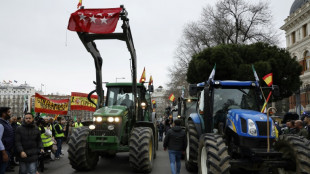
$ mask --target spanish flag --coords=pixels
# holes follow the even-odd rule
[[[145,74],[145,66],[144,69],[140,79],[139,83],[144,83],[146,79]]]
[[[147,85],[151,85],[153,82],[152,76],[150,76],[149,84]]]
[[[81,5],[82,7],[82,0],[79,0],[79,2],[77,6],[78,10]]]
[[[175,99],[175,97],[172,93],[169,97],[169,98],[170,101],[174,101]]]
[[[270,86],[273,84],[273,77],[272,79],[273,74],[271,73],[268,74],[263,77],[263,79],[269,87]]]
[[[152,103],[155,104],[157,102],[154,100],[152,100]]]

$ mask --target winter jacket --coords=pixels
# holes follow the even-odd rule
[[[2,124],[4,129],[3,133],[2,138],[1,140],[5,148],[5,150],[10,151],[11,151],[11,150],[14,146],[14,131],[12,127],[11,126],[8,121],[4,120],[1,117],[0,120],[0,124]]]
[[[163,148],[168,148],[168,150],[183,151],[185,151],[186,150],[187,142],[185,131],[179,126],[176,126],[169,130],[168,129],[167,135],[165,137],[163,146],[165,147]]]
[[[38,160],[40,149],[43,149],[43,146],[41,138],[41,133],[39,129],[33,123],[28,125],[24,121],[21,126],[16,129],[15,142],[16,147],[18,154],[17,152],[20,161],[23,162],[33,162]],[[20,157],[21,152],[25,152],[27,156],[26,158],[21,158],[21,155]]]

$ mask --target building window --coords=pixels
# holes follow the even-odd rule
[[[307,36],[308,34],[307,28],[307,24],[303,25],[302,28],[303,38]]]
[[[296,31],[292,32],[291,36],[292,40],[292,44],[294,44],[296,41],[296,36],[295,32]]]
[[[304,56],[304,60],[306,64],[304,68],[306,69],[304,70],[310,70],[310,52],[309,51],[305,51]]]

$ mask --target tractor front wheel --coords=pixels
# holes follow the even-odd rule
[[[186,129],[187,143],[187,147],[185,153],[185,163],[186,169],[190,172],[196,172],[197,170],[197,165],[198,147],[199,140],[198,135],[198,133],[195,126],[194,122],[191,120],[189,120]]]
[[[280,174],[291,174],[295,173],[304,174],[309,173],[310,169],[310,144],[309,140],[305,139],[305,138],[294,135],[281,135],[278,140],[275,144],[275,150],[282,152],[282,159],[287,160],[291,162],[289,166],[286,168],[282,168],[274,169],[273,173]]]
[[[199,171],[197,172],[200,174],[206,174],[210,173],[215,174],[228,174],[230,173],[230,169],[231,167],[229,161],[230,161],[230,157],[228,154],[228,149],[224,141],[220,135],[212,134],[205,134],[205,135],[201,137],[199,144],[198,167]]]
[[[90,131],[88,127],[81,127],[75,129],[70,137],[68,144],[69,148],[68,149],[68,156],[70,163],[72,167],[73,168],[78,171],[88,171],[94,169],[99,159],[98,154],[91,151],[92,150],[88,148],[87,138],[89,134]]]
[[[151,128],[147,127],[135,127],[132,131],[129,142],[129,161],[130,165],[133,169],[135,172],[144,173],[149,173],[152,171],[154,155],[155,145],[153,133]]]

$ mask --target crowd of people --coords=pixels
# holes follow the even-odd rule
[[[0,174],[3,174],[7,172],[14,172],[14,167],[19,165],[19,174],[39,174],[39,169],[44,170],[44,161],[47,160],[53,161],[54,160],[58,160],[65,154],[62,154],[62,146],[63,142],[69,135],[69,129],[83,126],[81,119],[77,118],[77,122],[73,122],[72,120],[66,120],[62,117],[57,117],[57,120],[51,117],[40,117],[39,115],[35,117],[32,113],[25,113],[24,118],[13,116],[11,114],[11,108],[7,107],[0,107],[0,149],[1,153],[0,158]]]
[[[308,114],[303,114],[300,121],[299,119],[298,121],[299,116],[297,114],[294,119],[294,114],[293,116],[288,118],[284,118],[284,119],[282,123],[285,123],[281,125],[277,124],[276,125],[277,129],[280,135],[283,134],[295,134],[299,136],[301,136],[310,140],[310,115]]]

